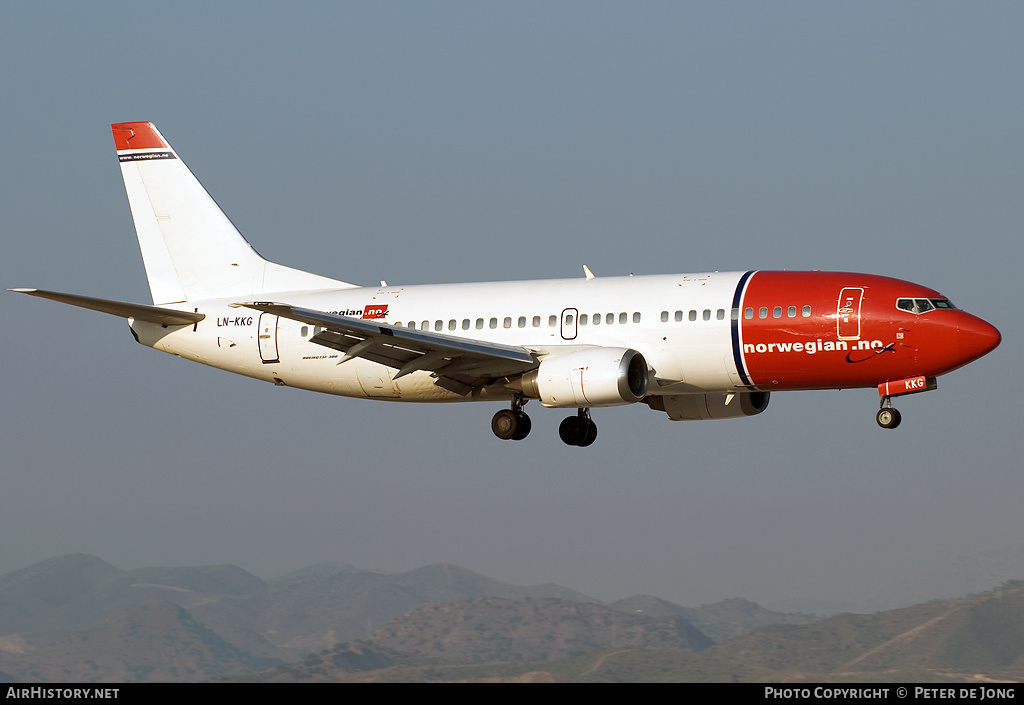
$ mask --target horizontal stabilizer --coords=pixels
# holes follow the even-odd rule
[[[48,299],[121,317],[146,321],[164,325],[191,325],[203,320],[206,315],[196,312],[187,312],[166,308],[103,299],[29,288],[17,288],[10,291]]]

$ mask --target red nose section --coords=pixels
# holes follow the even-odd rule
[[[996,348],[1001,341],[1001,333],[993,326],[980,318],[966,313],[962,320],[958,323],[957,344],[962,361],[960,364],[966,364],[986,354]]]

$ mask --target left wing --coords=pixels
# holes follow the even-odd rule
[[[519,375],[539,365],[536,354],[524,348],[399,327],[381,323],[273,302],[247,302],[232,305],[254,309],[325,329],[311,337],[310,341],[345,353],[338,364],[359,357],[397,369],[393,380],[422,369],[432,372],[439,386],[465,396],[475,389],[497,378]]]

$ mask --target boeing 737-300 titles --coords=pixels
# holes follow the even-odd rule
[[[958,309],[944,296],[931,288],[881,276],[835,272],[750,271],[597,278],[584,266],[585,276],[576,279],[435,285],[361,287],[263,260],[242,237],[151,122],[114,123],[111,128],[154,304],[150,306],[34,289],[16,291],[127,318],[133,336],[141,344],[208,365],[280,385],[351,397],[410,402],[502,401],[509,405],[493,415],[491,426],[497,438],[518,440],[530,433],[531,420],[522,408],[532,399],[544,406],[576,410],[559,424],[559,436],[568,445],[589,446],[597,437],[592,408],[643,403],[675,420],[735,418],[763,413],[774,391],[876,387],[881,398],[876,423],[891,430],[901,423],[891,397],[935,389],[936,378],[986,354],[1000,343],[1000,333],[984,320]]]

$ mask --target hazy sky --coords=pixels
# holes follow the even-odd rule
[[[152,120],[258,251],[275,261],[352,282],[397,284],[581,276],[584,262],[599,275],[784,268],[877,272],[930,286],[1000,327],[1005,340],[994,354],[939,380],[939,390],[898,401],[903,427],[890,433],[875,426],[875,390],[775,394],[765,415],[738,421],[674,423],[643,406],[595,411],[601,438],[589,449],[568,448],[556,438],[562,412],[530,404],[534,433],[523,443],[500,442],[488,430],[497,404],[423,406],[352,400],[281,388],[197,365],[136,345],[119,319],[4,292],[0,298],[5,386],[0,413],[0,573],[63,553],[88,552],[124,568],[232,562],[266,578],[325,559],[396,572],[443,560],[518,584],[553,581],[607,600],[648,592],[689,606],[738,595],[766,603],[796,596],[857,601],[888,580],[963,552],[1019,544],[1024,533],[1019,314],[1014,314],[1023,250],[1024,5],[1017,3],[605,3],[591,2],[59,3],[8,3],[0,23],[3,243],[0,282],[148,303],[149,294],[110,133],[110,122]]]

